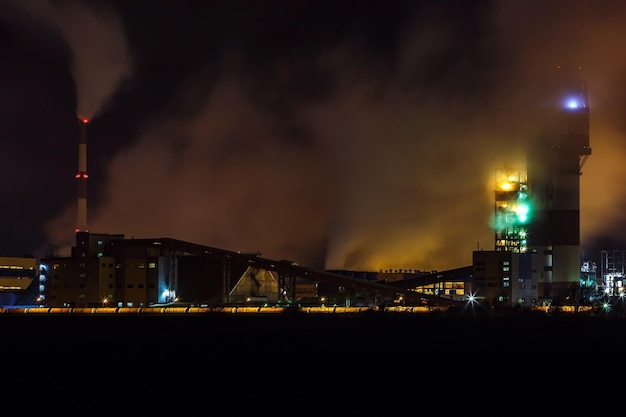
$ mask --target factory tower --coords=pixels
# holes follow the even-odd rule
[[[555,76],[544,90],[545,95],[536,117],[536,133],[528,148],[527,159],[527,172],[528,190],[532,209],[531,218],[528,227],[528,247],[532,254],[533,283],[537,285],[538,298],[569,304],[575,303],[579,293],[581,271],[580,234],[580,178],[584,164],[591,153],[589,142],[589,109],[587,85],[577,72],[569,72],[557,67]]]
[[[83,232],[87,231],[87,180],[88,176],[87,171],[87,144],[86,131],[88,122],[89,122],[87,118],[78,117],[79,133],[78,160],[78,170],[76,176],[78,188],[77,191],[77,219],[76,232]]]

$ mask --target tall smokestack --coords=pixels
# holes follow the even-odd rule
[[[82,117],[78,117],[79,127],[78,167],[78,171],[76,177],[78,183],[77,195],[78,199],[77,204],[77,221],[76,232],[87,231],[87,180],[88,176],[87,171],[87,145],[86,132],[89,119]]]

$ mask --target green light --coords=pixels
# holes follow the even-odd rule
[[[524,204],[521,204],[517,206],[516,212],[518,219],[521,223],[524,223],[528,221],[528,215],[529,209],[528,205]]]

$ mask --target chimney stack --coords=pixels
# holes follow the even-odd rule
[[[78,117],[79,127],[78,167],[78,171],[76,177],[78,186],[77,193],[78,200],[77,203],[77,221],[76,232],[83,232],[87,231],[87,180],[88,176],[87,171],[87,145],[86,132],[89,119],[82,117]]]

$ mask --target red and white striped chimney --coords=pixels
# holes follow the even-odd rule
[[[86,132],[89,119],[82,117],[78,117],[79,127],[78,167],[78,171],[76,177],[78,186],[77,193],[78,200],[77,203],[77,221],[76,232],[87,231],[87,180],[88,176],[87,171],[87,143]]]

